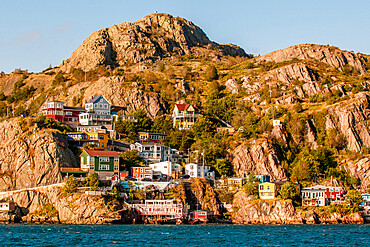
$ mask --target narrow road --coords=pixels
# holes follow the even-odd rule
[[[65,183],[63,182],[61,183],[52,184],[48,185],[42,186],[30,188],[21,189],[17,190],[10,191],[0,192],[0,196],[12,195],[12,194],[24,191],[35,190],[37,190],[45,188],[56,187],[60,187],[64,186]]]

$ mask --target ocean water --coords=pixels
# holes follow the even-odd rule
[[[0,246],[114,246],[204,246],[208,247],[215,246],[370,246],[370,225],[278,225],[274,226],[254,225],[0,225]]]

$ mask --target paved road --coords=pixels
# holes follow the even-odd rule
[[[63,182],[64,183],[51,184],[49,185],[36,187],[30,188],[21,189],[17,190],[2,192],[0,192],[0,195],[9,195],[19,192],[33,190],[37,190],[45,188],[56,187],[60,187],[64,186],[65,183]]]

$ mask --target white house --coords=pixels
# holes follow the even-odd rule
[[[0,211],[7,211],[5,212],[14,211],[15,209],[15,204],[14,202],[0,201]]]
[[[328,205],[328,200],[326,197],[326,191],[327,187],[318,185],[316,186],[302,188],[301,193],[302,201],[302,205],[307,206],[323,206]]]
[[[154,175],[166,175],[171,176],[176,172],[181,172],[182,170],[182,166],[178,164],[169,161],[165,161],[163,162],[155,163],[148,165],[152,168],[153,174]]]
[[[174,161],[172,158],[173,155],[178,153],[178,151],[165,146],[158,143],[140,143],[136,142],[135,144],[131,144],[130,147],[131,150],[135,149],[139,152],[139,156],[145,160],[149,163],[156,163],[166,161]]]
[[[210,166],[199,164],[194,163],[190,163],[185,165],[185,174],[190,176],[191,177],[195,178],[199,177],[203,177],[209,179],[214,179],[215,177],[215,172],[211,170]]]

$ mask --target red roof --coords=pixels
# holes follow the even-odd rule
[[[176,104],[177,108],[179,111],[183,111],[187,110],[187,109],[190,105],[191,104]],[[194,107],[192,108],[198,109],[196,105],[192,105]]]
[[[86,153],[90,156],[98,156],[115,157],[120,157],[120,155],[115,151],[108,151],[92,150],[85,150]]]

